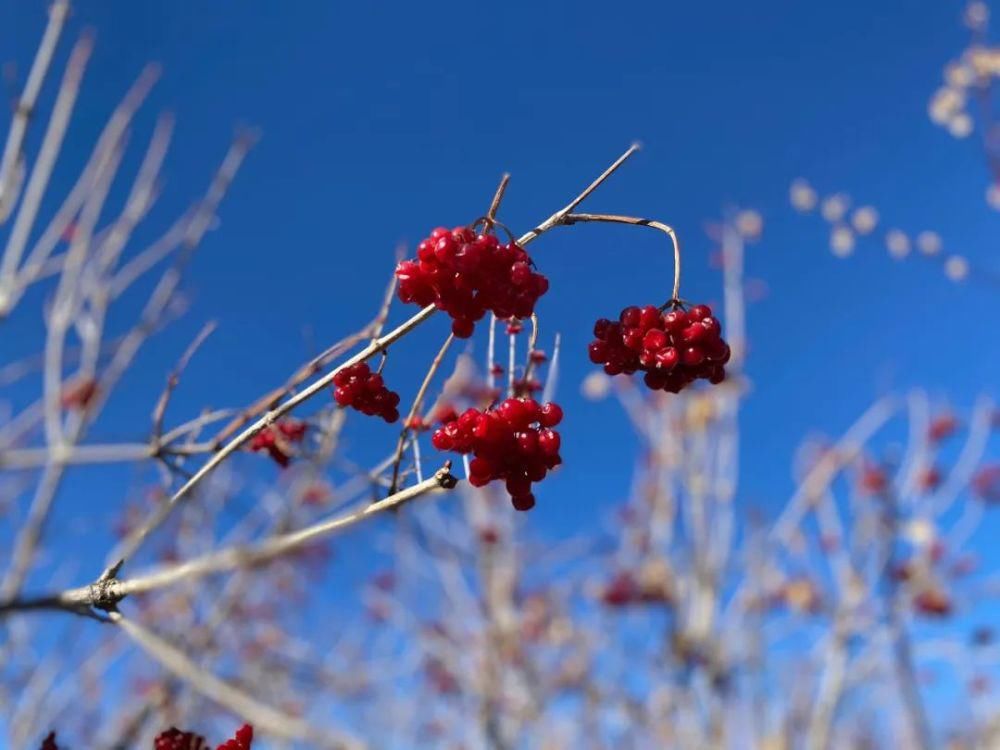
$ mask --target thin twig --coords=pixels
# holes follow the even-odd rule
[[[57,0],[50,8],[48,22],[34,59],[22,94],[17,103],[13,119],[0,163],[0,224],[5,223],[16,200],[15,189],[15,176],[21,165],[23,157],[22,150],[24,140],[29,122],[35,110],[37,100],[55,52],[69,9],[68,0]]]
[[[390,496],[396,492],[399,478],[399,471],[407,439],[410,432],[412,423],[415,417],[420,410],[427,391],[443,360],[454,339],[454,334],[449,334],[444,343],[434,358],[416,395],[404,422],[397,444],[394,456],[392,478],[389,490]]]

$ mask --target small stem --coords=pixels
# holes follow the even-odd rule
[[[674,265],[673,291],[670,300],[680,300],[681,258],[679,242],[673,228],[661,222],[648,219],[628,216],[608,214],[594,214],[572,213],[565,216],[563,224],[570,225],[577,222],[591,222],[616,223],[639,226],[646,226],[665,233],[669,236],[673,247]]]
[[[433,360],[405,419],[397,444],[393,465],[393,473],[389,493],[391,495],[396,492],[401,462],[412,421],[420,409],[425,395],[446,354],[454,339],[454,333],[449,335]]]
[[[499,184],[486,216],[490,221],[494,220],[510,180],[510,173],[504,173]]]
[[[519,238],[518,244],[523,246],[532,241],[545,232],[559,225],[564,223],[566,217],[616,171],[641,147],[638,143],[634,143],[583,191],[569,203],[545,221]]]
[[[530,318],[532,327],[528,345],[527,359],[522,379],[526,387],[531,376],[535,364],[532,358],[532,354],[536,349],[539,331],[539,324],[537,315],[533,313]]]
[[[495,356],[496,326],[497,320],[495,315],[491,314],[490,320],[488,346],[487,365],[487,385],[491,392],[495,387],[495,375],[494,371],[495,365]]]

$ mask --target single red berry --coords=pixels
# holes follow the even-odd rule
[[[598,339],[603,339],[606,337],[609,327],[613,324],[610,320],[601,318],[596,321],[593,328],[593,335]]]
[[[641,321],[641,311],[639,307],[631,306],[623,309],[620,315],[619,320],[622,325],[629,328],[634,328],[638,327]]]
[[[691,346],[682,351],[681,359],[684,365],[690,367],[695,367],[701,364],[705,359],[704,351],[700,348],[695,346]]]
[[[511,496],[512,504],[515,510],[524,512],[532,509],[536,503],[534,495],[530,492],[520,496]]]
[[[544,455],[554,455],[558,453],[560,448],[561,442],[559,433],[547,428],[540,431],[538,437],[538,442],[539,448]]]
[[[659,326],[661,323],[661,315],[659,309],[651,304],[641,308],[639,326],[642,330],[646,331]]]
[[[688,316],[683,310],[674,310],[663,314],[663,326],[666,331],[673,333],[679,332],[688,325]]]
[[[656,351],[662,349],[668,344],[669,338],[665,331],[658,329],[652,329],[647,331],[642,341],[643,349]]]
[[[549,402],[541,406],[539,420],[542,426],[551,428],[556,426],[562,421],[563,415],[563,410],[557,403]]]

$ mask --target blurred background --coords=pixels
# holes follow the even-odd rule
[[[993,245],[1000,207],[1000,156],[991,95],[1000,67],[985,3],[683,3],[401,7],[339,3],[79,3],[69,9],[22,146],[30,177],[78,41],[93,32],[93,51],[27,246],[36,248],[51,221],[56,241],[43,272],[7,276],[18,293],[0,320],[0,549],[7,572],[0,601],[0,723],[10,747],[34,747],[53,729],[73,747],[144,747],[170,723],[223,739],[240,718],[258,725],[260,746],[505,747],[1000,747],[996,626],[1000,477],[993,401],[1000,360],[992,343],[1000,273]],[[531,256],[552,287],[538,304],[541,381],[563,408],[561,467],[536,488],[537,507],[517,515],[501,490],[460,487],[377,517],[268,566],[242,566],[121,600],[121,614],[198,665],[194,674],[127,628],[20,602],[93,582],[117,542],[158,509],[208,457],[199,447],[335,341],[364,328],[378,312],[400,251],[408,257],[435,226],[466,224],[485,214],[502,173],[512,175],[497,216],[519,236],[561,208],[636,140],[643,145],[580,209],[658,219],[677,230],[683,253],[683,299],[712,304],[735,353],[725,384],[657,394],[626,377],[606,378],[586,357],[595,319],[670,298],[672,255],[663,235],[618,224],[558,227],[531,244]],[[288,469],[243,450],[226,461],[149,539],[121,577],[298,529],[387,493],[379,464],[395,449],[399,428],[336,408],[326,391],[294,412],[309,428]],[[160,75],[109,153],[120,171],[86,237],[87,205],[61,213],[112,113],[149,62]],[[34,2],[0,2],[0,51],[14,132],[50,8]],[[488,324],[451,346],[424,403],[466,402],[487,377]],[[439,314],[391,348],[382,373],[407,410],[449,327]],[[115,226],[165,111],[174,122],[151,204],[117,252]],[[154,411],[169,376],[194,340],[200,343],[171,393],[161,434],[217,408],[234,411],[180,435],[190,451],[139,456],[156,431]],[[426,432],[404,454],[404,487],[440,466]],[[199,201],[227,152],[235,158],[254,142],[221,201]],[[61,300],[69,314],[62,367],[46,364]],[[179,216],[187,233],[176,249],[142,254]],[[15,200],[0,233],[8,253],[28,191]],[[57,432],[71,435],[86,459],[54,459]],[[28,528],[39,532],[26,569],[14,575]],[[388,311],[389,329],[418,311],[396,301]],[[119,294],[119,268],[143,270]],[[177,286],[148,314],[164,279]],[[528,330],[514,339],[523,372]],[[123,366],[122,341],[143,343]],[[498,359],[506,365],[507,337],[499,325]]]

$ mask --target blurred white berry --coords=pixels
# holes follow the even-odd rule
[[[975,74],[980,77],[985,78],[992,76],[996,76],[1000,70],[1000,53],[994,49],[980,46],[970,47],[967,53],[967,58]]]
[[[965,103],[965,95],[957,89],[946,86],[937,90],[931,99],[928,108],[928,113],[931,120],[937,124],[943,126],[949,123],[952,118],[963,111]]]
[[[602,372],[592,372],[584,379],[581,387],[581,391],[584,396],[591,400],[601,400],[607,396],[611,387],[611,378]]]
[[[970,270],[968,261],[963,256],[953,255],[946,260],[944,267],[945,275],[951,280],[956,282],[965,280],[968,276]]]
[[[841,221],[845,215],[849,207],[850,200],[846,195],[838,193],[827,197],[823,201],[821,207],[821,213],[824,219],[831,223],[835,223]]]
[[[853,252],[855,245],[855,239],[854,234],[848,226],[844,225],[837,225],[831,230],[830,241],[830,249],[835,256],[843,258],[849,256]]]
[[[893,229],[888,232],[885,239],[887,249],[891,257],[897,259],[901,259],[907,256],[911,249],[910,241],[907,235],[903,232],[897,229]]]
[[[797,211],[804,212],[810,212],[815,208],[818,200],[816,192],[805,179],[796,179],[792,184],[790,190],[790,201],[792,205]]]
[[[994,184],[990,185],[988,189],[987,188],[986,199],[988,204],[992,209],[1000,211],[1000,185]]]
[[[956,138],[964,138],[971,134],[973,127],[973,122],[971,117],[967,113],[963,112],[955,115],[948,121],[948,129],[950,134]]]
[[[960,89],[965,89],[972,85],[975,79],[975,75],[971,67],[963,63],[955,62],[951,62],[945,69],[945,79],[949,86]]]
[[[934,541],[936,534],[935,526],[929,521],[925,519],[914,519],[905,524],[904,531],[904,536],[909,543],[918,547],[923,547]]]
[[[942,241],[939,235],[935,232],[927,230],[919,233],[916,239],[916,245],[919,251],[924,254],[930,256],[939,254],[942,248]]]
[[[989,9],[986,3],[979,0],[975,0],[966,6],[963,16],[964,23],[971,29],[978,30],[984,28],[989,20]]]
[[[749,239],[756,239],[760,237],[763,227],[763,220],[761,215],[757,211],[751,210],[743,210],[736,216],[736,228],[740,234]]]
[[[878,212],[872,206],[863,206],[854,211],[851,218],[851,222],[855,231],[860,235],[866,235],[872,232],[878,224]]]

